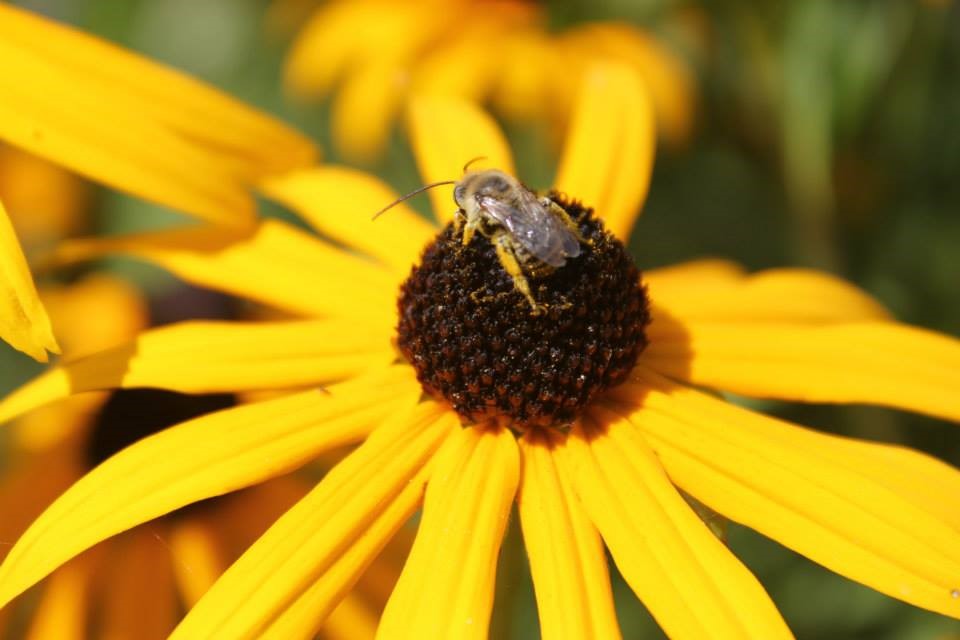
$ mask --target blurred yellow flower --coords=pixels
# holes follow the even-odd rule
[[[254,216],[254,204],[247,186],[262,177],[310,163],[316,156],[314,145],[280,123],[180,73],[148,61],[98,39],[54,23],[7,4],[0,4],[0,57],[4,81],[0,85],[0,139],[92,179],[210,221],[236,226],[249,225]],[[0,338],[42,362],[59,350],[6,210],[0,205]],[[68,197],[66,192],[31,201],[31,207],[49,206],[48,214],[64,203],[51,204],[51,198]],[[19,180],[9,191],[16,200],[30,183]]]
[[[612,22],[580,25],[562,33],[549,33],[540,3],[505,0],[359,0],[331,0],[317,9],[304,25],[289,54],[285,72],[289,92],[303,100],[332,95],[332,130],[337,149],[350,161],[370,162],[381,156],[394,123],[410,93],[451,96],[494,105],[506,118],[524,121],[538,120],[563,126],[568,116],[573,96],[586,67],[598,59],[614,59],[630,65],[640,73],[651,92],[661,134],[669,144],[680,144],[690,136],[696,102],[693,75],[683,60],[653,36],[629,24]],[[304,14],[304,2],[280,0],[274,12],[275,17]]]
[[[482,333],[496,323],[464,314],[498,299],[525,305],[502,270],[488,274],[501,290],[443,299],[423,318],[454,319],[453,341],[411,363],[397,354],[397,290],[410,291],[421,251],[425,262],[452,231],[429,223],[401,204],[372,224],[368,217],[396,196],[373,176],[325,165],[267,180],[264,193],[297,211],[324,239],[277,220],[264,220],[248,235],[196,226],[128,237],[67,242],[57,253],[65,263],[119,251],[161,265],[187,281],[279,308],[304,319],[266,322],[193,322],[147,331],[125,345],[53,368],[0,402],[0,420],[7,420],[82,391],[149,386],[193,394],[279,390],[293,393],[218,412],[171,427],[114,455],[67,490],[25,531],[0,568],[0,603],[10,601],[79,554],[110,537],[193,503],[279,477],[332,450],[361,442],[224,573],[176,628],[172,637],[311,637],[397,531],[423,506],[415,542],[377,629],[379,637],[484,637],[488,631],[500,543],[512,505],[517,500],[544,636],[618,637],[604,545],[635,592],[671,638],[787,637],[791,634],[761,585],[700,518],[685,495],[853,580],[917,606],[960,618],[960,472],[934,459],[906,449],[822,434],[726,403],[700,388],[803,402],[870,403],[960,420],[960,342],[896,323],[871,297],[829,275],[796,268],[748,274],[727,261],[702,261],[644,273],[652,320],[648,326],[589,328],[570,343],[606,362],[621,356],[590,340],[640,330],[649,344],[621,383],[594,396],[569,429],[520,428],[496,402],[495,418],[465,428],[450,404],[467,403],[476,389],[442,398],[417,381],[426,361],[454,382],[464,374],[448,368],[468,345],[496,372],[527,352],[553,357],[557,344],[517,343],[515,331]],[[612,235],[594,234],[583,259],[590,260],[599,243],[621,252],[648,188],[654,152],[653,108],[643,81],[631,67],[606,62],[583,75],[555,188],[594,207]],[[414,150],[425,182],[457,177],[466,161],[482,155],[487,166],[513,173],[512,154],[493,120],[469,101],[437,96],[415,99],[409,113]],[[556,305],[541,328],[569,325],[576,314],[615,313],[601,296],[594,305]],[[439,223],[452,219],[451,186],[430,191]],[[498,382],[511,393],[535,393],[537,382],[519,377]],[[493,250],[482,238],[456,253],[482,252],[492,262]],[[549,379],[561,381],[580,354],[575,349]],[[580,224],[600,225],[581,208]],[[553,400],[520,396],[520,404]]]
[[[10,146],[0,145],[0,201],[5,204],[14,227],[23,244],[28,248],[48,246],[57,240],[85,230],[88,209],[92,195],[89,186],[79,177],[55,164]]]

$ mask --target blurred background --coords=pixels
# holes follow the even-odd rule
[[[960,336],[960,10],[949,0],[802,1],[784,2],[629,0],[573,0],[527,4],[542,13],[550,31],[562,33],[596,20],[625,22],[650,34],[689,72],[689,121],[660,145],[650,196],[630,245],[637,262],[645,269],[701,257],[726,257],[754,269],[793,265],[820,268],[849,279],[881,300],[902,321]],[[298,126],[321,144],[326,162],[358,162],[331,131],[331,101],[295,99],[283,85],[284,62],[302,24],[320,2],[308,0],[31,0],[16,3],[103,37],[199,77]],[[960,639],[960,623],[910,607],[841,578],[744,529],[730,525],[729,544],[761,579],[799,639]],[[177,223],[178,214],[95,186],[0,146],[0,197],[8,207],[29,257],[66,235],[127,232]],[[804,406],[751,402],[754,407],[824,431],[908,445],[960,466],[960,433],[956,425],[879,408]],[[502,554],[492,638],[538,638],[535,603],[516,522]],[[512,118],[503,122],[517,155],[521,178],[536,189],[549,186],[557,156],[557,135],[549,125]],[[421,184],[402,131],[392,126],[381,152],[360,162],[403,193]],[[153,269],[120,259],[98,264],[97,269],[139,289],[155,308],[179,286],[173,278]],[[615,588],[624,637],[663,637],[618,575]],[[4,393],[38,373],[41,367],[0,343],[0,392]],[[88,277],[79,271],[39,280],[48,301]],[[90,310],[79,303],[62,313],[78,318]],[[263,203],[264,214],[289,217],[289,213]],[[0,466],[9,436],[0,433]],[[412,203],[426,213],[426,200]]]

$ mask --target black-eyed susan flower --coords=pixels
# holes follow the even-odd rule
[[[644,273],[642,279],[609,288],[633,271],[618,242],[627,236],[646,192],[653,155],[653,111],[641,80],[627,67],[603,64],[589,73],[575,109],[553,196],[579,224],[583,254],[531,287],[534,296],[551,304],[537,322],[482,233],[466,248],[401,204],[372,223],[368,217],[396,196],[371,176],[338,167],[319,167],[266,182],[265,193],[297,210],[324,238],[266,220],[250,235],[232,237],[204,228],[66,244],[58,256],[69,261],[118,250],[162,265],[185,279],[271,305],[305,319],[259,323],[186,323],[143,333],[129,345],[63,364],[15,392],[0,405],[2,421],[83,390],[150,386],[197,394],[269,389],[303,390],[198,418],[153,435],[116,454],[74,484],[29,527],[0,568],[0,602],[8,602],[80,553],[105,539],[194,502],[265,482],[345,444],[360,443],[223,574],[174,631],[173,637],[310,637],[399,528],[422,506],[416,539],[378,627],[378,637],[484,637],[488,629],[500,543],[512,505],[517,502],[545,637],[618,637],[604,546],[638,596],[671,638],[788,637],[789,631],[761,585],[712,532],[684,496],[782,543],[840,574],[919,607],[960,618],[960,513],[957,508],[960,473],[935,459],[907,449],[825,435],[727,403],[702,388],[795,401],[871,403],[960,420],[956,375],[960,346],[956,340],[896,323],[868,295],[826,274],[786,268],[748,276],[730,262],[703,261]],[[492,119],[469,102],[433,97],[414,101],[410,114],[415,151],[425,181],[458,178],[466,160],[483,156],[487,166],[513,173],[509,150]],[[452,218],[451,187],[431,191],[440,223]],[[474,289],[450,287],[450,274],[464,278]]]
[[[219,500],[210,500],[133,529],[84,553],[54,572],[42,585],[35,600],[23,603],[13,617],[9,610],[0,613],[0,632],[30,639],[98,637],[120,639],[166,638],[186,609],[197,601],[228,565],[280,515],[306,493],[310,485],[294,475],[287,475]],[[135,389],[104,393],[83,394],[29,413],[9,426],[4,470],[0,475],[0,541],[14,541],[46,506],[92,468],[126,446],[170,425],[236,404],[231,394],[187,395],[155,389]],[[40,292],[63,344],[65,359],[74,359],[126,343],[147,326],[147,308],[137,289],[107,274],[92,274],[71,285],[42,288]],[[345,630],[373,629],[409,548],[408,536],[401,536],[383,560],[374,566],[331,615],[324,627],[325,638],[372,637],[372,633],[348,636]],[[5,555],[10,543],[0,549],[0,557]]]
[[[618,60],[636,68],[649,86],[663,137],[670,143],[680,143],[690,136],[696,93],[691,73],[681,58],[653,36],[629,24],[613,22],[585,24],[557,34],[548,31],[543,8],[537,3],[508,0],[413,1],[379,0],[348,1],[334,0],[322,4],[306,21],[293,45],[286,64],[286,81],[292,95],[307,99],[332,95],[332,133],[338,149],[350,160],[368,162],[381,156],[395,120],[402,111],[407,94],[431,94],[457,97],[495,106],[504,117],[522,121],[555,121],[564,126],[580,76],[591,62],[601,58]],[[274,16],[305,14],[304,3],[280,0]]]

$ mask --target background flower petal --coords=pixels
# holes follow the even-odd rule
[[[351,71],[333,98],[331,106],[331,131],[336,148],[343,158],[353,164],[370,164],[382,157],[400,113],[409,82],[409,72],[403,63],[388,61],[371,61]]]
[[[406,276],[424,248],[437,232],[435,227],[403,203],[398,204],[373,221],[373,216],[398,198],[397,194],[382,181],[366,173],[340,166],[322,166],[288,174],[266,182],[263,188],[267,195],[293,209],[320,232],[376,258]]]
[[[506,429],[475,426],[458,430],[438,453],[427,489],[422,519],[411,553],[383,614],[378,632],[379,638],[486,638],[493,601],[497,557],[519,479],[519,454],[513,434]]]
[[[642,357],[642,363],[672,377],[696,384],[749,396],[807,402],[866,403],[908,410],[953,420],[960,421],[960,341],[943,335],[894,323],[850,323],[816,326],[793,324],[725,324],[692,322],[679,324],[670,335],[657,336]]]
[[[455,417],[442,405],[426,401],[410,411],[399,412],[360,447],[334,468],[315,489],[282,516],[213,586],[177,628],[171,638],[197,638],[220,634],[235,638],[255,638],[290,606],[297,607],[297,599],[306,592],[319,620],[333,608],[387,541],[417,508],[425,478],[419,473],[456,423]],[[312,622],[299,615],[282,622]],[[310,587],[319,580],[324,598]],[[286,628],[302,633],[304,627],[296,624]]]
[[[104,609],[100,637],[109,640],[125,640],[131,638],[147,640],[163,640],[170,633],[177,619],[178,607],[172,572],[172,560],[169,549],[157,532],[148,528],[140,528],[110,543],[110,552],[104,564],[105,578],[103,584]]]
[[[574,110],[555,184],[558,190],[594,209],[611,232],[625,242],[646,197],[652,172],[656,143],[653,108],[646,88],[636,71],[624,65],[611,62],[592,65],[586,73]]]
[[[0,400],[0,424],[40,406],[81,392],[117,388],[151,387],[190,393],[205,393],[298,388],[340,380],[374,368],[383,368],[397,357],[386,332],[354,320],[306,320],[300,321],[254,323],[197,321],[167,326],[141,333],[133,342],[57,366]]]
[[[52,638],[60,640],[84,640],[87,636],[91,606],[91,593],[94,580],[94,572],[98,567],[91,554],[85,554],[64,566],[52,575],[46,584],[25,636],[26,640],[46,640]]]
[[[511,152],[503,134],[493,118],[476,105],[464,100],[434,96],[420,96],[411,100],[409,108],[409,134],[421,176],[425,184],[446,180],[458,180],[462,177],[464,164],[476,158],[482,158],[471,165],[471,169],[495,168],[515,175]],[[436,219],[444,224],[452,219],[457,207],[453,200],[453,185],[445,185],[429,190]]]
[[[523,461],[518,504],[525,545],[535,588],[542,637],[549,640],[567,638],[594,638],[615,639],[621,637],[614,607],[606,558],[600,537],[573,492],[570,481],[559,467],[555,457],[560,435],[530,431],[519,441]]]
[[[953,596],[960,587],[960,529],[956,528],[960,511],[955,499],[960,473],[934,461],[889,447],[878,455],[877,446],[812,432],[754,413],[668,381],[655,374],[642,372],[643,385],[623,387],[616,397],[633,402],[627,413],[630,422],[646,436],[672,479],[680,487],[715,510],[774,539],[834,571],[891,596],[949,616],[960,617],[960,598]],[[900,480],[916,473],[916,481]]]
[[[216,580],[226,567],[226,559],[222,549],[223,541],[218,535],[217,529],[201,519],[195,518],[173,523],[168,541],[174,575],[179,594],[188,608],[194,605]]]
[[[310,163],[316,151],[307,139],[271,118],[187,76],[88,35],[5,4],[0,9],[0,56],[6,81],[0,85],[0,137],[108,185],[212,221],[238,224],[251,221],[254,205],[244,187],[256,178]]]
[[[232,235],[214,227],[188,227],[165,231],[121,237],[69,240],[60,244],[49,258],[55,264],[65,264],[88,260],[112,253],[129,255],[157,264],[191,283],[247,298],[296,314],[378,318],[389,326],[394,318],[383,310],[395,308],[396,280],[394,275],[370,261],[338,249],[287,224],[274,220],[265,220],[249,234]]]
[[[47,351],[59,353],[60,349],[54,336],[50,320],[37,292],[25,258],[3,205],[0,202],[0,338],[15,348],[42,362],[48,361]]]
[[[0,603],[6,603],[68,559],[104,539],[190,503],[239,489],[297,468],[323,451],[362,439],[381,419],[415,402],[420,393],[419,385],[405,367],[395,367],[331,387],[327,390],[314,390],[214,413],[177,425],[144,439],[113,456],[75,483],[35,521],[13,548],[0,569]]]
[[[576,427],[566,442],[566,461],[585,511],[600,531],[621,573],[669,637],[676,639],[729,638],[790,638],[791,634],[760,583],[714,535],[679,494],[639,432],[626,421],[595,410],[593,415],[601,417],[604,426]]]

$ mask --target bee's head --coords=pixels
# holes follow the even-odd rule
[[[495,198],[502,197],[510,191],[512,187],[513,179],[507,174],[498,170],[485,170],[467,173],[462,179],[457,182],[453,193],[455,202],[459,207],[464,208],[467,201],[473,197],[487,196]]]

